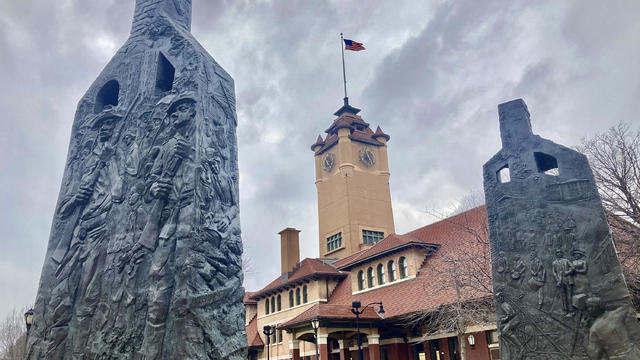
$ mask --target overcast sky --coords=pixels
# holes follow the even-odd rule
[[[301,229],[301,258],[318,256],[317,202],[311,144],[330,124],[343,99],[339,33],[364,44],[366,51],[345,53],[350,103],[362,109],[361,116],[374,127],[380,125],[391,137],[389,149],[393,206],[397,232],[404,233],[434,221],[424,209],[446,207],[470,192],[481,188],[481,166],[500,148],[496,105],[522,96],[530,108],[534,132],[569,146],[622,120],[638,124],[637,105],[640,100],[640,1],[613,1],[413,1],[229,1],[193,0],[193,34],[235,79],[237,96],[242,230],[252,268],[245,281],[246,289],[255,291],[280,274],[278,231],[289,226]],[[0,0],[0,105],[2,109],[0,137],[0,316],[15,306],[33,304],[64,167],[72,122],[77,102],[117,49],[127,40],[135,0]]]

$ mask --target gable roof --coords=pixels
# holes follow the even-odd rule
[[[308,258],[306,258],[296,265],[296,267],[290,272],[284,274],[277,278],[261,290],[254,292],[249,298],[253,300],[259,300],[260,298],[285,289],[289,287],[295,286],[304,282],[315,278],[332,277],[336,277],[343,278],[347,276],[347,273],[341,271],[329,264],[327,260]]]
[[[355,319],[355,315],[351,311],[351,304],[330,304],[316,303],[308,309],[292,319],[280,325],[279,328],[285,328],[305,323],[315,318],[322,320],[339,319]],[[369,307],[360,316],[360,321],[375,320],[379,320],[383,318],[380,314],[377,313],[373,308]]]
[[[264,343],[261,338],[258,331],[257,326],[257,315],[255,315],[246,327],[246,331],[248,344],[250,348],[256,347],[260,348],[264,346]]]
[[[412,246],[419,246],[427,249],[431,253],[437,250],[438,246],[439,245],[426,242],[419,238],[411,235],[406,235],[390,234],[382,240],[375,244],[371,247],[335,262],[336,267],[346,270],[352,267],[396,251],[399,251]]]

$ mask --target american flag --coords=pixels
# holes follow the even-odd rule
[[[345,46],[345,50],[359,51],[364,50],[365,50],[365,48],[362,43],[346,39],[344,39]]]

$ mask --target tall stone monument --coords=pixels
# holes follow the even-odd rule
[[[606,217],[587,158],[580,153],[532,134],[529,112],[523,100],[519,99],[499,105],[499,120],[503,148],[484,165],[484,183],[489,223],[494,292],[500,341],[501,359],[640,359],[640,333]]]
[[[28,359],[245,359],[245,345],[240,229],[238,206],[238,177],[234,81],[190,34],[192,0],[136,0],[131,36],[104,69],[79,103],[75,117],[64,177],[55,213],[35,307],[35,316],[28,343]]]

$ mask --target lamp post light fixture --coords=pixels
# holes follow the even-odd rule
[[[266,341],[267,353],[267,360],[271,359],[270,358],[270,341],[271,337],[275,332],[275,325],[274,327],[267,325],[266,324],[263,328],[263,332],[266,337],[267,343]]]
[[[33,321],[34,311],[32,308],[25,312],[24,315],[25,322],[27,333],[27,338],[29,335],[30,329],[32,325]]]
[[[376,312],[379,314],[384,314],[384,310],[382,302],[373,302],[368,304],[361,309],[363,310],[359,310],[362,306],[360,301],[352,301],[352,307],[351,312],[356,315],[357,338],[357,344],[358,348],[359,360],[363,360],[363,354],[361,346],[361,336],[359,328],[359,316],[364,313],[367,307],[374,305],[379,305],[379,310]]]
[[[311,324],[314,331],[315,341],[316,359],[319,359],[318,344],[318,337],[319,319],[316,317],[311,320]]]
[[[470,334],[467,339],[470,346],[475,346],[475,339],[474,335]]]
[[[27,348],[28,340],[31,327],[33,323],[34,311],[31,307],[29,310],[24,313],[25,324],[26,328],[25,347],[25,354]]]

